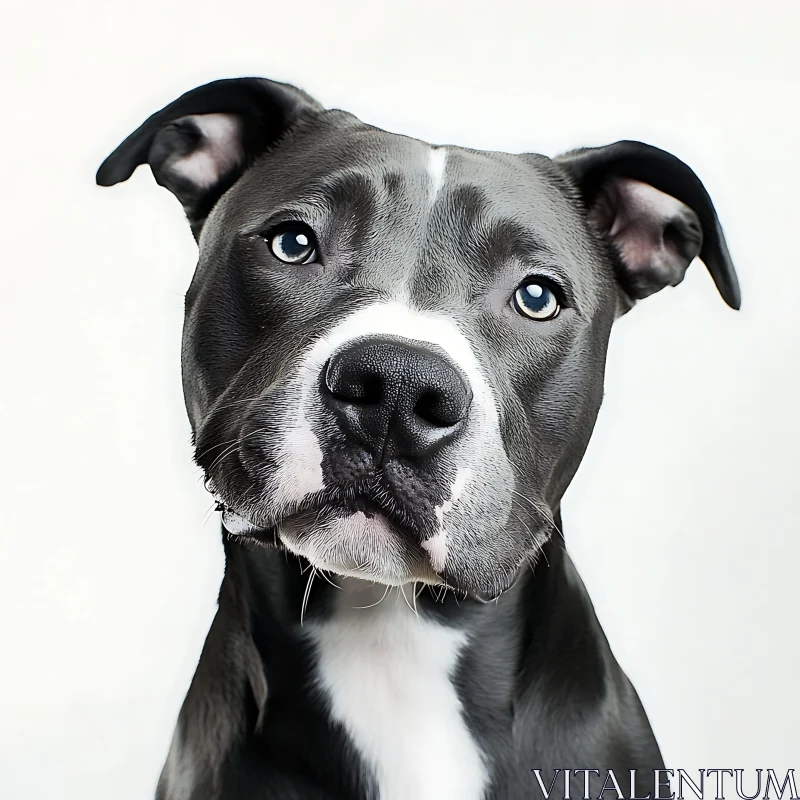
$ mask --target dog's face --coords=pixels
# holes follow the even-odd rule
[[[325,111],[298,90],[263,80],[214,83],[186,95],[151,118],[109,158],[97,178],[106,185],[127,178],[138,163],[150,162],[158,180],[181,198],[199,242],[199,264],[187,297],[183,357],[185,397],[195,436],[196,456],[224,507],[223,522],[232,534],[282,545],[319,568],[393,584],[419,581],[442,584],[475,597],[492,598],[504,591],[552,533],[559,502],[585,451],[602,398],[605,355],[612,321],[639,298],[678,281],[695,255],[702,255],[728,303],[738,306],[738,288],[711,202],[691,170],[669,154],[631,142],[556,159],[438,147],[375,129],[340,111]]]
[[[369,575],[381,581],[442,580],[460,589],[491,594],[504,587],[552,529],[554,509],[585,448],[600,403],[604,353],[618,297],[611,269],[546,160],[439,148],[372,128],[335,111],[250,168],[215,208],[200,237],[200,265],[188,296],[184,356],[186,394],[196,433],[197,455],[224,503],[259,530],[276,531],[280,542],[321,568]]]

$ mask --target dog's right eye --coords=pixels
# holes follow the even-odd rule
[[[557,316],[562,308],[556,293],[548,281],[534,277],[519,286],[515,293],[513,300],[513,306],[518,313],[530,319],[541,321],[549,320]]]
[[[318,257],[316,239],[313,232],[308,226],[298,223],[285,223],[264,236],[274,256],[284,263],[301,265],[316,262]]]

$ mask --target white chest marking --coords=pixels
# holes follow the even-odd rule
[[[432,149],[429,155],[428,170],[431,181],[431,187],[430,204],[433,205],[443,184],[447,157],[447,151],[445,147],[437,147]]]
[[[343,725],[378,784],[377,800],[481,800],[487,783],[487,775],[481,752],[470,735],[462,715],[461,704],[450,678],[467,637],[462,633],[416,616],[400,593],[404,588],[392,588],[381,603],[364,609],[384,595],[385,587],[345,578],[337,595],[337,608],[332,618],[315,626],[311,634],[318,648],[318,678],[329,699],[331,716]],[[413,604],[412,587],[405,585],[405,597]]]

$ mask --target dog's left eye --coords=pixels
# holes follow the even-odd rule
[[[546,282],[539,279],[531,279],[519,286],[515,293],[513,303],[515,310],[523,316],[539,321],[551,319],[558,315],[561,306],[555,293]]]
[[[265,237],[269,244],[271,250],[275,257],[288,264],[309,264],[317,261],[317,249],[316,242],[313,232],[308,226],[294,223],[290,225],[284,225],[273,231]]]

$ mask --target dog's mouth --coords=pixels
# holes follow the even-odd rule
[[[439,512],[441,505],[430,509],[422,504],[414,506],[404,503],[387,480],[374,474],[363,479],[326,487],[293,502],[277,505],[267,491],[250,498],[215,492],[213,486],[207,485],[217,498],[223,527],[230,539],[244,546],[273,548],[303,559],[319,572],[363,579],[386,585],[420,582],[444,588],[480,600],[494,599],[513,585],[529,554],[521,549],[504,551],[494,545],[498,558],[490,560],[479,549],[467,551],[463,541],[440,523],[445,512],[425,515],[425,511]]]
[[[420,525],[395,499],[389,490],[379,481],[373,480],[321,491],[266,519],[256,512],[243,513],[231,505],[218,501],[223,526],[229,536],[245,544],[274,547],[304,558],[314,567],[325,572],[362,578],[384,584],[397,585],[413,581],[447,586],[445,578],[436,571],[424,544]]]
[[[450,570],[431,545],[436,538],[395,499],[390,490],[377,479],[320,491],[272,516],[257,509],[242,512],[234,506],[218,499],[217,510],[221,512],[222,524],[229,537],[245,545],[275,548],[305,559],[316,569],[324,573],[355,577],[387,585],[399,585],[412,582],[428,584],[485,602],[497,598],[512,586],[528,561],[526,554],[521,554],[517,565],[509,564],[481,584],[461,578]]]
[[[369,518],[377,517],[388,523],[398,534],[417,539],[423,534],[418,520],[395,499],[391,490],[379,476],[370,479],[334,487],[309,495],[299,502],[293,504],[276,515],[268,515],[257,509],[250,511],[241,510],[215,495],[217,503],[216,510],[221,512],[222,525],[230,536],[255,539],[264,544],[278,544],[279,528],[310,517],[322,520],[333,517],[360,513]]]

